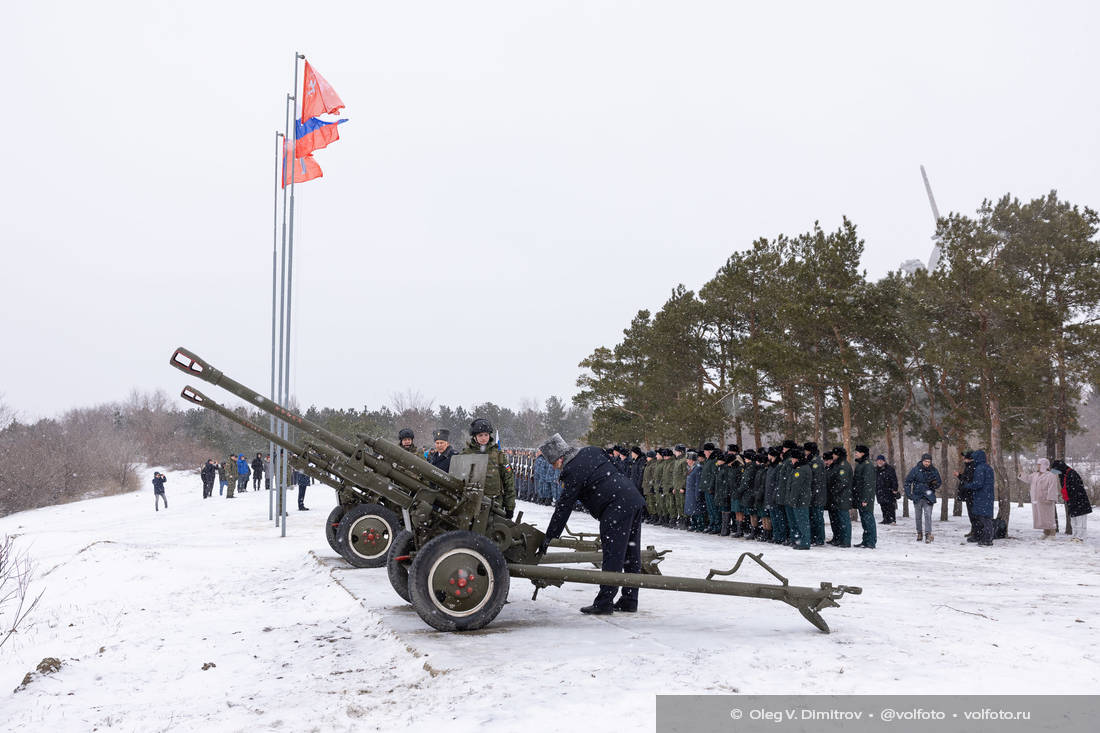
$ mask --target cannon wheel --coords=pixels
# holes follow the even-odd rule
[[[497,616],[507,598],[510,580],[505,559],[498,547],[488,538],[469,531],[460,530],[446,533],[429,541],[416,554],[409,569],[409,591],[414,609],[427,624],[440,631],[463,631],[483,628]]]
[[[342,505],[337,505],[330,513],[326,521],[325,532],[328,543],[333,550],[340,554],[340,549],[337,539],[337,529],[342,518],[346,511],[346,507]]]
[[[398,561],[394,558],[403,557],[409,555],[413,547],[413,534],[403,529],[396,536],[392,542],[388,551],[386,561],[387,572],[392,587],[403,600],[411,603],[411,598],[409,590],[409,560]]]
[[[393,539],[401,527],[400,520],[393,512],[377,504],[369,503],[356,505],[348,509],[343,516],[336,531],[338,551],[352,566],[359,568],[374,568],[383,566],[386,561],[386,554]]]

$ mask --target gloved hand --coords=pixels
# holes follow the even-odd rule
[[[507,519],[512,519],[514,514],[514,509],[515,508],[506,510],[505,514]]]

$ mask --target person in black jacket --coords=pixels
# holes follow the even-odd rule
[[[974,479],[973,451],[968,450],[961,454],[963,471],[955,471],[954,474],[958,482],[957,487],[957,496],[965,502],[968,519],[970,523],[970,532],[965,535],[968,541],[977,537],[977,522],[973,510],[973,492],[965,487]]]
[[[264,461],[261,453],[257,453],[251,463],[253,484],[253,491],[259,491],[264,472]]]
[[[561,468],[561,480],[564,487],[548,526],[539,554],[545,554],[551,540],[560,536],[577,500],[599,521],[603,557],[601,569],[605,572],[641,573],[640,535],[641,517],[646,504],[632,483],[617,470],[601,449],[591,446],[580,449],[573,448],[557,433],[539,448],[553,468]],[[593,604],[580,609],[584,614],[610,614],[616,611],[635,612],[638,606],[638,588],[623,588],[619,601],[613,602],[618,586],[601,586]]]
[[[632,463],[631,464],[631,472],[630,479],[644,500],[643,477],[644,470],[647,463],[645,455],[639,446],[634,446],[631,450]]]
[[[309,509],[304,504],[304,500],[307,487],[311,484],[311,478],[306,474],[302,472],[295,471],[294,480],[298,487],[298,511],[308,511]]]
[[[155,471],[152,481],[155,497],[155,511],[159,511],[159,506],[160,500],[164,499],[165,508],[168,508],[164,485],[167,480],[166,475]]]
[[[1067,519],[1067,524],[1071,524],[1073,533],[1072,541],[1083,542],[1087,539],[1087,526],[1088,514],[1092,513],[1091,502],[1079,473],[1067,465],[1064,459],[1058,459],[1051,464],[1051,470],[1057,473],[1063,499],[1065,503],[1068,517],[1073,518],[1071,523]]]
[[[200,475],[203,487],[203,498],[209,498],[212,494],[212,489],[218,470],[217,466],[212,459],[208,459],[206,463],[200,471]]]
[[[896,524],[896,514],[897,500],[899,496],[899,486],[896,472],[893,466],[889,465],[883,455],[878,455],[875,460],[876,470],[876,496],[883,515],[882,524]]]
[[[445,472],[449,472],[451,458],[455,453],[449,442],[449,430],[445,429],[438,429],[433,432],[434,445],[427,457],[428,461],[441,470]]]

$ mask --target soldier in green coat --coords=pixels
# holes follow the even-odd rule
[[[776,517],[773,517],[773,535],[777,518],[782,525],[779,533],[783,539],[783,544],[790,545],[795,544],[796,527],[793,523],[793,518],[789,501],[790,485],[790,478],[793,471],[792,465],[790,460],[792,453],[798,449],[798,445],[793,440],[787,439],[782,443],[778,469]]]
[[[668,459],[666,455],[666,448],[660,447],[657,451],[656,465],[654,469],[654,491],[655,513],[655,523],[662,526],[666,523],[665,483],[668,463]]]
[[[642,485],[646,507],[646,515],[643,520],[645,523],[655,523],[657,519],[656,508],[656,494],[655,475],[658,465],[657,455],[655,450],[651,450],[646,453],[646,464],[643,470],[643,476]]]
[[[806,442],[803,447],[812,477],[811,494],[811,500],[809,510],[809,517],[811,536],[811,544],[817,546],[823,546],[825,541],[824,508],[827,502],[827,471],[823,460],[819,455],[819,450],[816,442]]]
[[[687,518],[684,512],[686,488],[686,481],[689,468],[685,456],[687,447],[683,444],[678,444],[673,448],[674,456],[671,472],[671,479],[674,527],[687,530]]]
[[[851,522],[849,514],[853,481],[853,473],[851,465],[846,461],[847,453],[843,447],[837,446],[831,452],[833,457],[827,477],[827,503],[833,537],[828,543],[835,546],[847,548],[851,547]]]
[[[486,496],[495,497],[509,519],[513,516],[516,500],[515,479],[506,455],[491,440],[493,428],[487,419],[477,418],[471,422],[470,433],[471,437],[461,453],[466,454],[485,454],[489,455],[484,491]]]
[[[703,445],[704,460],[700,471],[699,490],[704,500],[707,513],[708,521],[705,533],[715,534],[720,531],[720,519],[719,510],[715,500],[717,473],[717,455],[715,443],[708,442]]]
[[[788,497],[792,525],[795,529],[795,541],[794,548],[800,550],[808,550],[810,546],[809,508],[812,492],[812,472],[809,464],[804,455],[799,455],[799,450],[791,450],[789,460],[791,468]]]
[[[226,491],[226,498],[235,498],[235,488],[238,482],[237,459],[237,455],[231,455],[222,465],[222,475],[227,480],[228,484]]]
[[[857,547],[869,549],[875,549],[877,542],[877,532],[874,514],[875,496],[877,481],[877,473],[874,465],[869,459],[869,448],[865,445],[857,445],[854,450],[854,456],[856,461],[853,494],[853,500],[856,501],[863,533],[861,540]]]

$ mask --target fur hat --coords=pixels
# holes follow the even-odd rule
[[[854,452],[864,454],[864,456],[868,456],[870,452],[868,446],[861,444],[859,444],[854,447]]]
[[[650,450],[645,454],[647,458],[651,459],[655,459],[656,457],[656,453],[654,450]]]
[[[729,452],[738,453],[740,450],[738,445],[733,443],[727,444],[727,451]]]
[[[798,444],[794,440],[790,439],[785,439],[782,444],[782,448],[790,450],[795,450],[799,448]]]
[[[539,449],[548,462],[552,464],[556,462],[559,458],[571,458],[576,453],[576,449],[572,448],[562,437],[559,433],[554,433],[545,443],[541,445]]]
[[[816,455],[819,452],[817,443],[812,441],[804,443],[803,448],[804,451],[809,452]]]
[[[713,451],[717,448],[713,442],[706,442],[703,446],[703,451]]]
[[[639,457],[643,457],[644,453],[639,446],[633,446],[630,452],[635,455]]]
[[[682,453],[686,452],[686,447],[683,443],[678,443],[673,447],[674,452]]]
[[[448,429],[438,429],[433,432],[433,441],[440,440],[449,442],[450,438],[450,434]]]
[[[922,461],[926,460],[930,461],[934,459],[930,453],[923,453],[920,460]],[[856,450],[859,450],[859,447],[857,447]]]
[[[832,451],[837,460],[845,460],[847,457],[847,453],[846,449],[842,446],[835,446]]]
[[[686,451],[686,459],[693,461],[697,460],[698,456],[697,452],[693,451]]]

